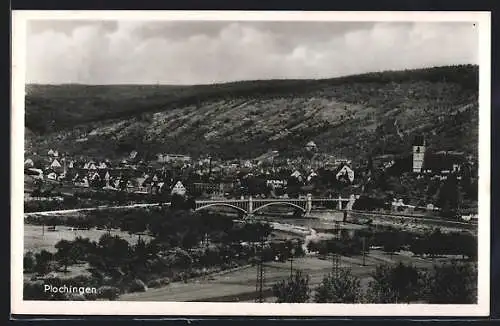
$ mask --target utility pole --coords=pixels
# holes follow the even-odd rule
[[[365,247],[365,237],[362,237],[362,244],[363,244],[362,246],[363,250],[362,248],[363,256],[363,266],[367,266],[365,264],[365,258],[366,254]]]
[[[263,265],[262,261],[260,258],[256,258],[258,259],[257,266],[257,274],[256,291],[258,295],[256,302],[262,303],[263,301],[263,278],[264,280]]]
[[[263,239],[261,239],[260,244],[260,252],[257,254],[256,252],[257,264],[257,274],[256,291],[258,294],[257,300],[255,300],[259,303],[263,303],[263,295],[264,275],[263,256],[262,252],[263,244]]]
[[[332,258],[332,267],[335,277],[338,277],[338,275],[340,264],[340,255],[336,252],[334,252]],[[339,241],[340,239],[340,231],[339,222],[337,221],[336,220],[335,225],[334,232],[336,240]]]
[[[334,253],[332,257],[332,265],[333,273],[337,278],[339,270],[340,266],[340,258],[338,254],[336,253]]]
[[[290,278],[294,277],[293,276],[293,263],[295,251],[293,248],[290,251],[291,254],[290,259]]]
[[[210,183],[212,172],[212,156],[209,156],[209,169],[208,182]]]

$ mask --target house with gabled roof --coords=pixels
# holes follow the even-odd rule
[[[171,192],[172,195],[176,194],[179,195],[184,196],[186,193],[186,189],[182,183],[181,181],[177,181],[177,182],[172,189]]]
[[[62,166],[57,159],[54,159],[50,166],[50,168],[54,169],[58,169],[62,168]]]
[[[309,175],[308,174],[307,181],[309,182],[314,178],[318,176],[318,174],[313,170],[312,169]]]
[[[93,181],[97,181],[101,180],[101,177],[98,172],[93,172],[95,173],[91,173],[90,176],[90,180]]]
[[[24,165],[25,167],[30,168],[34,167],[34,163],[32,159],[29,158],[25,160]]]
[[[340,181],[343,180],[348,181],[352,183],[354,180],[354,171],[346,164],[342,166],[336,174],[336,179]]]

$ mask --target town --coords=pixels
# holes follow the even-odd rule
[[[401,178],[404,174],[417,181],[440,188],[452,177],[459,182],[464,179],[472,189],[477,181],[472,176],[477,175],[477,163],[472,156],[455,151],[426,152],[424,137],[416,137],[407,156],[385,155],[367,158],[363,161],[336,157],[322,152],[312,140],[305,144],[302,157],[282,158],[278,151],[269,151],[254,159],[223,161],[209,156],[194,159],[187,155],[175,154],[158,154],[156,161],[145,161],[137,151],[131,152],[129,156],[120,161],[113,162],[108,159],[84,158],[50,149],[46,154],[30,153],[25,161],[25,172],[27,180],[32,179],[31,186],[25,187],[26,201],[43,201],[41,189],[53,189],[52,194],[71,194],[73,189],[87,189],[104,192],[120,191],[142,195],[146,198],[168,201],[173,193],[200,199],[242,199],[251,196],[258,198],[299,198],[309,194],[321,198],[334,198],[353,195],[365,197],[375,178]],[[417,196],[389,191],[383,201],[371,202],[369,209],[395,209],[409,211],[419,210],[432,212],[439,210],[439,204],[430,200],[427,194],[422,193]],[[459,209],[457,200],[453,203],[445,203],[455,218],[466,220],[477,219],[477,212],[469,200],[469,207]]]
[[[27,54],[37,54],[42,43],[46,49],[69,46],[46,56],[30,58],[24,91],[24,160],[16,167],[24,170],[23,247],[23,300],[185,302],[431,304],[478,304],[479,236],[484,216],[479,217],[479,189],[483,189],[479,175],[479,77],[477,29],[469,23],[456,23],[451,34],[448,23],[267,21],[160,21],[151,22],[65,22],[30,23]],[[444,43],[454,51],[441,51]]]
[[[25,162],[25,238],[28,243],[25,253],[25,295],[30,298],[65,300],[113,300],[248,301],[265,302],[274,297],[280,302],[390,302],[399,298],[377,293],[375,282],[366,279],[365,273],[390,273],[386,264],[380,265],[381,259],[393,262],[393,275],[411,275],[419,269],[427,270],[432,266],[441,266],[426,278],[454,277],[456,272],[466,279],[473,277],[469,268],[459,272],[455,266],[446,264],[458,255],[467,260],[476,258],[477,210],[477,177],[477,161],[458,152],[427,152],[424,136],[414,138],[407,156],[389,155],[370,157],[363,162],[324,154],[311,140],[304,145],[302,157],[282,158],[277,151],[269,151],[256,159],[224,161],[209,157],[195,159],[181,154],[159,154],[156,161],[144,161],[137,150],[121,161],[77,157],[51,149],[44,155],[32,154]],[[84,281],[99,287],[99,294],[90,295],[55,293],[40,295],[41,281],[66,282],[81,287]],[[438,293],[423,301],[456,300],[474,300],[473,279],[464,283],[464,295],[455,293],[448,297]],[[423,290],[411,282],[396,291],[416,291],[403,300],[420,302]],[[333,281],[354,283],[344,294],[324,293]],[[239,284],[254,283],[256,288],[224,286],[223,275],[230,275]],[[293,295],[285,289],[304,282],[310,285]],[[106,250],[117,250],[120,242],[125,251],[112,254],[124,257],[111,260]],[[290,265],[289,283],[271,283],[286,276],[288,261]],[[381,180],[395,180],[396,188],[387,187]],[[208,293],[198,292],[199,281],[206,285]],[[184,284],[178,291],[170,287],[170,282]],[[123,267],[131,259],[137,267]],[[412,193],[401,187],[407,181]],[[111,278],[102,286],[104,274]],[[126,233],[139,236],[128,239]],[[104,266],[98,259],[109,261]],[[323,276],[330,267],[333,272]],[[257,277],[251,272],[257,267]],[[223,254],[222,260],[214,258]],[[171,262],[165,263],[163,255]]]

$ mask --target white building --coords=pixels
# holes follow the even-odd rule
[[[30,168],[34,167],[34,163],[32,159],[29,158],[25,160],[24,165],[25,167],[29,167]]]
[[[51,163],[50,167],[53,169],[57,169],[62,168],[62,166],[58,161],[57,159],[53,159],[55,160]]]
[[[336,175],[336,179],[339,180],[342,176],[347,177],[348,180],[352,183],[354,180],[354,172],[349,166],[345,165],[344,165]]]
[[[309,141],[306,145],[306,147],[305,145],[306,150],[311,151],[316,151],[317,149],[317,147],[314,141]]]
[[[172,189],[171,194],[173,195],[175,194],[183,196],[186,194],[186,189],[180,181],[178,181]]]
[[[190,156],[179,154],[158,154],[157,157],[157,161],[161,163],[178,162],[189,162],[192,160]]]
[[[421,172],[423,166],[426,147],[425,140],[422,136],[418,136],[420,137],[416,137],[412,145],[413,149],[413,172]]]

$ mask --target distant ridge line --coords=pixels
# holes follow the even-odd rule
[[[457,64],[455,65],[447,65],[423,67],[419,68],[397,69],[393,69],[367,72],[361,73],[341,75],[333,77],[311,78],[275,78],[253,79],[234,80],[209,83],[181,84],[159,83],[152,82],[150,83],[113,83],[95,84],[74,82],[66,83],[26,83],[26,86],[69,86],[100,87],[128,87],[126,86],[149,87],[155,86],[162,87],[178,87],[226,85],[232,84],[245,83],[270,82],[302,82],[306,81],[317,82],[326,82],[341,79],[346,79],[391,73],[403,73],[414,72],[456,67],[471,68],[477,68],[480,66],[476,64]]]

